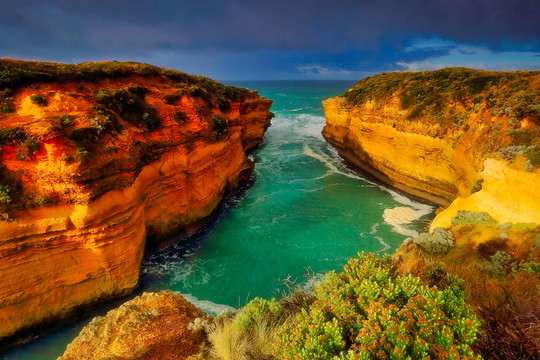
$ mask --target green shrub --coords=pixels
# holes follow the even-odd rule
[[[484,181],[484,179],[478,179],[475,184],[471,187],[471,189],[470,193],[473,194],[482,190],[482,186]]]
[[[89,156],[89,152],[84,146],[80,145],[79,145],[77,146],[76,147],[76,158],[81,160],[86,158]]]
[[[450,248],[454,247],[454,237],[452,232],[440,227],[436,227],[433,232],[433,234],[428,233],[424,233],[420,234],[417,238],[413,240],[413,243],[419,246],[431,254],[443,254],[447,252]]]
[[[21,142],[25,140],[27,137],[26,133],[24,129],[19,127],[15,127],[17,128],[8,128],[0,129],[0,145],[13,145]]]
[[[179,110],[177,111],[176,111],[173,117],[175,121],[178,125],[181,125],[185,123],[188,119],[188,117],[186,113],[180,110]]]
[[[212,118],[212,127],[215,132],[219,135],[220,135],[224,134],[228,132],[228,124],[227,120],[223,117],[218,115],[214,115]]]
[[[490,225],[494,225],[498,222],[492,218],[487,212],[473,212],[462,210],[458,210],[457,215],[451,219],[451,223],[453,226],[468,225],[483,226]]]
[[[47,100],[41,95],[37,94],[30,96],[31,101],[35,104],[44,107],[46,107],[48,104]]]
[[[72,126],[74,124],[74,120],[75,116],[66,114],[64,114],[59,117],[60,123],[61,126],[64,127]]]
[[[413,119],[419,117],[422,113],[426,107],[426,105],[425,104],[421,104],[417,106],[408,114],[407,119]]]
[[[530,131],[524,129],[518,128],[520,129],[510,129],[508,133],[512,138],[514,146],[515,145],[519,145],[530,146],[532,143],[532,139],[533,137]]]
[[[158,129],[161,125],[161,120],[158,115],[157,110],[144,101],[144,96],[148,90],[141,86],[131,86],[131,87],[112,90],[101,89],[96,91],[96,98],[99,103],[112,110],[117,112],[122,118],[132,123],[146,125],[149,130]]]
[[[0,185],[0,202],[3,203],[8,203],[12,201],[12,199],[10,195],[11,187],[8,185]]]
[[[231,105],[229,101],[226,97],[222,96],[220,96],[217,98],[217,102],[220,110],[225,112],[231,108]]]
[[[268,300],[256,297],[243,307],[236,316],[235,323],[241,331],[247,331],[252,328],[255,324],[260,323],[264,320],[270,323],[280,323],[279,319],[282,315],[282,309],[280,303],[274,299]]]
[[[526,149],[525,154],[528,159],[530,163],[533,167],[540,166],[540,148],[537,146],[531,146]]]
[[[525,153],[526,147],[523,145],[512,145],[499,149],[499,153],[501,153],[503,157],[504,158],[511,161],[514,161],[517,156],[523,156]]]
[[[34,199],[34,204],[37,206],[41,207],[45,207],[51,205],[51,203],[47,198],[43,197],[38,197]]]
[[[275,353],[279,359],[408,359],[468,359],[477,358],[470,347],[474,342],[480,324],[464,301],[463,282],[452,276],[448,276],[448,284],[442,291],[434,287],[428,288],[419,277],[398,275],[396,267],[389,256],[378,258],[372,255],[360,254],[360,259],[351,259],[340,274],[330,273],[324,282],[316,289],[318,300],[296,317],[296,322],[290,322],[281,328],[276,342]]]
[[[0,112],[5,113],[14,113],[15,111],[15,107],[13,103],[9,102],[2,102],[0,106]]]

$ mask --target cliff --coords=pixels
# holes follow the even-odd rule
[[[81,306],[129,293],[137,284],[140,265],[148,238],[154,244],[169,235],[193,232],[215,209],[223,197],[248,179],[254,165],[245,154],[260,143],[273,115],[270,111],[271,102],[252,91],[223,85],[207,78],[138,63],[87,63],[75,65],[5,60],[0,60],[0,216],[0,319],[0,339],[46,321],[67,316]]]
[[[459,210],[488,211],[495,220],[502,222],[540,222],[540,202],[537,196],[540,159],[540,72],[500,72],[482,71],[460,68],[451,68],[417,73],[388,73],[361,80],[344,95],[323,101],[327,122],[322,135],[336,147],[343,157],[391,185],[444,206],[452,205],[435,218],[434,226],[444,226]]]
[[[58,360],[127,359],[186,359],[190,356],[199,352],[199,347],[206,340],[203,332],[192,329],[191,324],[198,318],[206,317],[202,311],[194,307],[180,295],[175,295],[169,291],[158,293],[145,293],[141,296],[127,302],[103,316],[94,318],[68,346],[65,352]]]

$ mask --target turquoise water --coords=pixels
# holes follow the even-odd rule
[[[238,308],[256,296],[269,298],[276,295],[282,284],[280,280],[289,277],[301,284],[322,279],[326,272],[340,269],[348,259],[360,251],[369,251],[382,253],[394,251],[405,238],[425,229],[433,216],[434,208],[367,180],[345,166],[334,149],[325,142],[320,134],[324,123],[322,100],[342,93],[352,86],[352,82],[249,82],[234,84],[259,90],[260,94],[274,101],[272,110],[276,115],[265,137],[265,142],[252,157],[256,162],[254,185],[228,201],[221,208],[215,221],[209,228],[187,240],[176,243],[146,257],[142,269],[140,292],[168,289],[181,293],[208,313],[218,313],[226,308]],[[4,359],[56,359],[89,319],[84,320],[3,355]]]

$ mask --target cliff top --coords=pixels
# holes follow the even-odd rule
[[[369,100],[384,101],[394,97],[398,97],[402,109],[410,109],[406,119],[423,118],[441,123],[460,115],[445,106],[451,104],[458,104],[469,110],[476,109],[485,103],[485,107],[504,112],[509,116],[513,115],[518,119],[528,117],[540,123],[540,71],[500,72],[459,68],[447,68],[435,71],[383,73],[360,80],[355,86],[344,94],[349,104],[359,106]]]
[[[247,95],[250,91],[246,89],[224,85],[207,77],[189,74],[173,69],[168,69],[144,63],[111,61],[101,62],[86,62],[78,64],[67,64],[50,62],[28,61],[4,58],[0,60],[0,88],[4,96],[21,87],[37,83],[60,82],[96,81],[106,78],[124,78],[132,76],[155,77],[164,77],[175,82],[190,85],[199,85],[208,92],[223,96],[237,102],[242,95]]]
[[[0,215],[7,208],[14,210],[59,203],[89,203],[108,190],[129,187],[143,167],[157,160],[174,149],[183,148],[186,153],[204,144],[225,141],[234,133],[241,134],[244,148],[253,147],[257,141],[244,136],[246,124],[259,115],[263,118],[268,117],[271,101],[258,96],[257,92],[220,83],[209,78],[134,62],[108,62],[68,64],[0,59]],[[56,184],[64,184],[60,190]]]

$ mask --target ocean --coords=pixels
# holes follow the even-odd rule
[[[427,229],[434,216],[435,207],[368,179],[347,167],[335,150],[320,135],[325,122],[321,100],[344,93],[355,82],[339,81],[252,81],[226,83],[258,90],[259,94],[274,101],[271,111],[276,114],[260,148],[250,156],[256,163],[253,185],[224,202],[211,224],[204,230],[186,239],[182,239],[146,256],[142,266],[140,286],[135,293],[168,289],[179,293],[206,312],[216,314],[226,309],[237,309],[256,296],[267,298],[277,297],[285,288],[282,280],[289,279],[303,286],[310,286],[324,280],[324,274],[333,270],[339,271],[348,259],[360,252],[391,253],[407,238]],[[63,353],[66,346],[92,317],[87,316],[63,328],[39,337],[32,342],[0,355],[0,359],[55,359]],[[91,316],[102,315],[113,304],[94,311]]]

